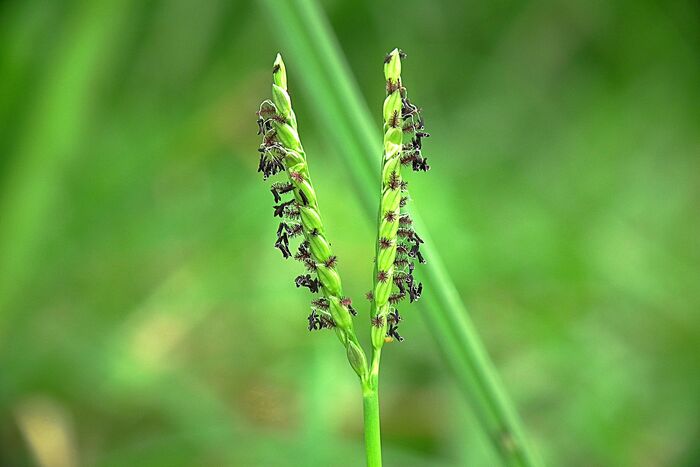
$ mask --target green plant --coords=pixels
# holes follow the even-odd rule
[[[258,169],[265,179],[285,171],[287,181],[273,183],[271,189],[275,201],[274,216],[280,218],[275,245],[286,259],[292,257],[302,262],[308,271],[295,279],[296,287],[307,287],[311,293],[321,293],[322,297],[311,301],[311,313],[308,318],[310,330],[333,329],[346,350],[348,361],[359,377],[363,393],[365,440],[368,466],[381,466],[381,448],[378,389],[378,381],[381,351],[386,342],[404,340],[397,331],[401,317],[395,305],[408,297],[412,303],[420,297],[423,287],[413,279],[414,261],[425,262],[419,248],[423,241],[412,227],[413,222],[405,207],[408,201],[407,186],[401,175],[401,167],[409,165],[416,171],[426,171],[430,168],[421,153],[422,138],[429,136],[425,131],[419,108],[411,103],[401,80],[401,60],[404,52],[395,49],[386,56],[384,68],[387,94],[383,108],[384,130],[384,149],[381,161],[381,182],[372,291],[367,294],[371,304],[370,319],[372,358],[370,366],[354,331],[352,317],[357,314],[350,299],[343,295],[340,276],[337,271],[337,258],[332,252],[321,217],[306,158],[298,133],[297,123],[287,88],[286,68],[279,53],[273,65],[272,99],[263,101],[258,111],[259,132],[263,139]],[[291,253],[289,241],[295,237],[303,237],[295,254]],[[291,194],[292,199],[283,202],[281,196]],[[411,142],[403,143],[407,135]]]
[[[376,213],[375,201],[371,193],[372,184],[377,177],[374,156],[381,151],[381,136],[375,127],[374,120],[361,95],[328,21],[316,0],[292,0],[283,3],[266,0],[266,4],[280,38],[285,40],[291,54],[296,61],[304,63],[304,73],[300,81],[307,94],[319,96],[319,100],[310,100],[311,107],[315,112],[324,131],[337,146],[339,158],[345,165],[368,219],[373,219]],[[415,224],[426,241],[425,253],[430,259],[423,273],[422,279],[432,292],[419,302],[422,316],[456,381],[474,412],[485,440],[490,443],[504,465],[516,467],[534,467],[542,464],[533,448],[514,405],[494,366],[440,254],[431,244],[429,229],[423,223],[418,209],[413,205],[411,212]]]

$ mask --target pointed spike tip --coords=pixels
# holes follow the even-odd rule
[[[387,56],[384,66],[384,71],[385,79],[387,80],[391,79],[392,81],[396,82],[400,79],[401,71],[401,54],[399,49],[395,47]]]
[[[275,61],[273,65],[273,81],[276,85],[281,87],[282,89],[287,90],[287,83],[286,68],[283,60],[281,54],[278,53],[276,57]]]

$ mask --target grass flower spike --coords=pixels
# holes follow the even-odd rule
[[[282,171],[286,172],[287,181],[273,184],[271,190],[275,199],[274,216],[281,218],[277,231],[275,247],[279,249],[285,259],[292,256],[303,264],[309,272],[296,277],[295,286],[308,288],[311,293],[321,293],[324,297],[312,301],[312,310],[309,316],[309,330],[333,328],[346,349],[351,365],[360,378],[365,378],[367,371],[366,359],[353,329],[352,316],[355,312],[349,299],[343,296],[341,280],[337,270],[337,258],[332,252],[320,214],[316,194],[312,184],[304,151],[298,134],[296,117],[292,109],[287,83],[286,69],[282,58],[278,54],[273,67],[272,100],[263,101],[258,112],[259,133],[263,134],[263,141],[260,147],[260,161],[258,170],[266,179]],[[290,248],[290,239],[297,236],[302,237],[296,254],[292,255]],[[282,202],[282,195],[292,194],[292,199]]]
[[[312,300],[308,324],[309,331],[333,328],[344,347],[351,366],[359,377],[363,393],[365,438],[367,465],[371,467],[382,466],[379,414],[378,379],[381,351],[385,343],[404,340],[397,330],[401,318],[397,306],[406,297],[412,302],[421,297],[422,285],[414,280],[415,261],[425,262],[419,248],[423,241],[413,229],[413,223],[406,207],[408,200],[407,182],[402,179],[401,167],[410,165],[414,171],[426,171],[430,168],[421,153],[423,138],[427,137],[419,108],[410,102],[401,78],[401,60],[406,56],[396,48],[385,58],[384,71],[387,95],[383,107],[384,149],[381,159],[381,183],[373,287],[368,294],[371,303],[370,330],[372,349],[371,367],[355,334],[352,317],[357,314],[350,299],[343,295],[341,280],[337,269],[338,259],[332,252],[320,214],[317,197],[311,181],[306,156],[299,137],[297,122],[287,88],[286,66],[278,54],[273,67],[272,99],[263,101],[258,111],[258,128],[262,138],[258,170],[265,179],[285,172],[286,180],[272,183],[271,190],[274,200],[273,215],[280,218],[275,244],[285,259],[292,257],[303,264],[307,272],[296,277],[294,282],[297,288],[308,288],[310,292],[321,296]],[[296,253],[290,250],[290,240],[300,237]]]
[[[387,94],[383,107],[384,137],[384,152],[381,168],[381,194],[379,210],[375,268],[372,297],[372,343],[375,356],[372,369],[373,377],[378,374],[379,352],[386,341],[403,340],[398,331],[400,316],[395,306],[408,295],[411,302],[418,299],[422,292],[422,284],[416,284],[413,277],[414,259],[424,262],[419,245],[424,242],[412,228],[412,220],[405,208],[408,200],[407,182],[402,180],[401,167],[410,164],[414,170],[429,171],[427,160],[421,156],[422,138],[429,136],[425,131],[420,109],[411,103],[401,79],[401,60],[406,55],[397,48],[385,57],[384,72]],[[410,138],[410,142],[404,145],[404,140]]]

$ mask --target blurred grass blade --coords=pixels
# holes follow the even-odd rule
[[[15,301],[20,298],[21,290],[30,290],[29,283],[35,271],[41,267],[41,248],[46,237],[54,231],[55,223],[51,216],[62,216],[59,209],[64,171],[74,157],[81,142],[81,134],[89,125],[95,94],[99,89],[100,80],[106,79],[103,67],[105,58],[118,43],[117,39],[130,10],[131,2],[110,1],[96,2],[83,9],[78,9],[69,17],[64,34],[57,37],[51,61],[42,82],[34,92],[36,97],[25,127],[20,128],[18,148],[13,160],[7,162],[7,171],[0,195],[0,327],[0,343],[4,332],[11,328],[11,321],[19,311]]]
[[[342,57],[342,53],[318,5],[312,0],[295,0],[287,3],[267,0],[267,4],[281,36],[283,51],[291,54],[293,63],[303,64],[305,73],[298,78],[304,87],[310,103],[320,123],[336,143],[334,147],[339,148],[369,220],[375,220],[379,159],[382,152],[380,128],[376,127],[347,66]],[[433,248],[428,231],[414,206],[412,213],[418,230],[426,240],[426,256],[429,260],[424,277],[427,292],[419,303],[424,311],[423,315],[441,351],[471,403],[483,430],[506,466],[534,466],[539,464],[522,429],[520,420],[500,381],[459,295],[437,251]]]

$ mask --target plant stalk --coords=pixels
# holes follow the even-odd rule
[[[382,463],[381,450],[380,423],[378,389],[378,385],[372,385],[370,382],[363,384],[363,404],[365,445],[366,453],[367,467],[381,467]],[[373,378],[375,382],[377,378]]]

